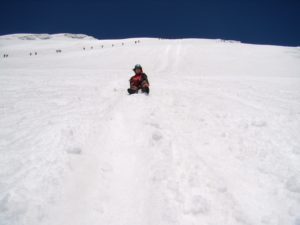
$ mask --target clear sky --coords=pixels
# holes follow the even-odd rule
[[[135,37],[189,38],[216,38],[236,40],[248,43],[270,44],[294,46],[300,46],[300,0],[183,0],[128,0],[124,1],[118,0],[0,0],[0,10],[1,14],[0,27],[0,35],[16,33],[81,33],[91,35],[99,39],[105,39]]]

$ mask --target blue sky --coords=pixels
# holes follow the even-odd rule
[[[225,1],[217,0],[131,0],[124,1],[118,0],[39,0],[0,0],[1,6],[0,35],[15,33],[82,33],[90,35],[100,39],[105,39],[135,37],[189,38],[218,38],[236,40],[248,43],[271,44],[277,45],[300,46],[300,0],[229,0]]]

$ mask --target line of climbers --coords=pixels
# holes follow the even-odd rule
[[[31,52],[30,51],[29,56],[38,55],[38,53],[36,52]],[[62,53],[62,50],[61,49],[57,49],[56,52],[57,54]],[[134,44],[139,44],[140,42],[140,40],[136,40],[135,39]],[[8,58],[8,54],[3,54],[3,58]],[[92,46],[90,46],[90,49],[92,50],[95,48]],[[99,46],[103,49],[105,46],[103,45]],[[87,48],[85,47],[81,48],[85,51]],[[122,42],[121,45],[124,46],[125,44],[126,43]],[[111,47],[114,47],[115,45],[116,44],[112,44]]]

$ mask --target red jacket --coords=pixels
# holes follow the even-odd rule
[[[130,83],[131,86],[140,87],[143,85],[145,85],[149,86],[149,84],[147,76],[145,73],[140,73],[142,74],[137,74],[132,77],[131,76]]]

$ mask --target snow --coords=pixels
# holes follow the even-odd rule
[[[197,225],[202,224],[221,225],[300,225],[300,49],[296,47],[286,47],[243,44],[236,41],[197,39],[172,40],[147,38],[116,40],[99,40],[80,35],[40,35],[19,34],[0,37],[0,225],[91,225],[95,224],[112,225]],[[148,75],[151,87],[150,95],[127,95],[126,91],[133,66],[138,63],[142,64]],[[62,53],[57,54],[56,49],[61,49]],[[38,54],[29,56],[30,51]]]

